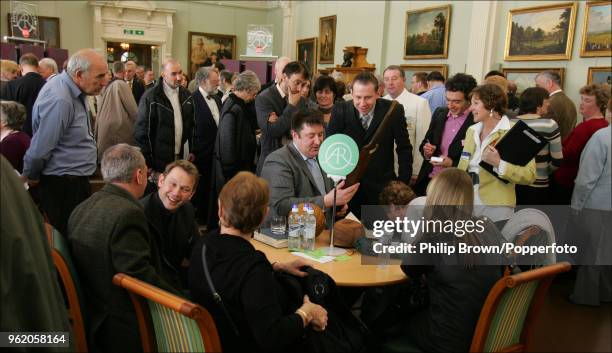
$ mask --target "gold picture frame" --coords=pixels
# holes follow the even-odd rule
[[[601,12],[609,15],[612,7],[612,1],[593,1],[586,4],[581,42],[580,57],[608,57],[612,56],[612,29],[610,29],[610,23],[604,23],[599,26],[601,29],[589,36],[589,29],[593,29],[591,21],[591,12],[598,7],[605,7]],[[600,44],[604,44],[604,49],[599,51],[596,47]]]
[[[588,70],[587,80],[587,84],[598,83],[605,83],[612,86],[612,67],[589,67]]]
[[[576,18],[577,8],[577,2],[567,2],[542,6],[514,9],[510,10],[508,15],[504,54],[504,60],[509,61],[567,60],[571,59],[572,48]],[[539,27],[540,23],[549,23],[556,17],[561,21],[550,29],[558,29],[555,31],[549,31]],[[562,42],[554,43],[558,31],[561,31]],[[525,28],[532,28],[527,35]],[[533,26],[538,26],[535,31]]]
[[[310,71],[311,78],[316,71],[317,65],[317,37],[313,37],[309,38],[301,39],[296,41],[296,56],[297,60],[303,63]]]
[[[535,87],[535,77],[540,73],[544,71],[553,71],[559,74],[560,78],[560,86],[562,89],[564,85],[565,73],[565,68],[502,68],[502,72],[506,77],[508,81],[514,82],[517,86],[517,94],[520,94],[526,88]]]
[[[439,6],[407,11],[405,19],[404,52],[403,59],[423,59],[448,58],[448,48],[451,17],[451,5],[448,4],[443,6]],[[413,24],[418,25],[423,21],[428,21],[433,22],[434,28],[428,33],[425,28],[411,28]],[[443,28],[444,33],[440,35],[440,30],[435,31],[435,28]],[[425,44],[424,36],[428,40]],[[434,35],[434,30],[438,35]],[[446,16],[441,18],[438,16]],[[438,23],[443,20],[443,23]],[[417,44],[417,41],[422,42]]]
[[[337,18],[336,14],[331,16],[321,17],[319,20],[319,45],[318,52],[319,58],[318,62],[321,64],[333,64],[334,62],[335,43],[336,35],[336,28]]]
[[[204,66],[209,66],[213,64],[211,57],[214,53],[218,60],[227,59],[237,59],[238,56],[236,50],[236,35],[214,34],[188,31],[188,57],[189,63],[188,70],[190,78],[194,78],[198,68]],[[201,48],[198,48],[200,41],[202,44]]]

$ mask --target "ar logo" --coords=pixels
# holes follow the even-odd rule
[[[324,160],[334,169],[341,170],[345,168],[355,166],[350,148],[345,143],[341,142],[335,142],[327,149]]]
[[[335,134],[325,139],[319,151],[319,161],[322,168],[330,177],[333,176],[343,177],[349,174],[356,167],[359,157],[359,153],[357,145],[349,136],[342,134]]]

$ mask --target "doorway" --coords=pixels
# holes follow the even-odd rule
[[[108,41],[107,44],[107,62],[111,65],[116,61],[126,62],[130,60],[134,61],[138,66],[142,66],[153,69],[154,75],[156,78],[158,76],[159,58],[159,46],[148,44],[117,42]]]

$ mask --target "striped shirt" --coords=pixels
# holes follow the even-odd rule
[[[554,120],[547,118],[542,118],[536,114],[525,114],[517,117],[514,121],[519,119],[524,121],[526,124],[537,132],[549,142],[535,157],[536,163],[536,180],[530,187],[549,187],[549,177],[561,164],[563,157],[560,130],[558,124]]]

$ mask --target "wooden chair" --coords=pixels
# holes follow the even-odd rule
[[[63,236],[49,224],[45,224],[48,241],[50,245],[53,261],[59,276],[64,293],[67,302],[69,318],[72,328],[72,333],[74,338],[75,348],[78,352],[88,352],[85,324],[85,308],[83,304],[83,296],[77,272],[72,261],[67,242]]]
[[[570,270],[571,266],[567,261],[516,274],[505,276],[498,280],[489,292],[482,309],[472,340],[470,352],[523,352],[527,351],[532,333],[531,328],[538,315],[549,286],[556,275]],[[381,350],[387,352],[423,352],[409,337],[402,336],[388,341],[381,346]]]
[[[113,283],[127,290],[134,304],[137,317],[144,352],[221,352],[221,347],[215,323],[208,311],[201,306],[149,284],[136,279],[122,273],[117,273],[113,279]]]

